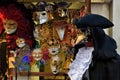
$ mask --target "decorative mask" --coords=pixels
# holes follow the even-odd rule
[[[25,40],[24,38],[18,38],[16,41],[17,46],[21,48],[22,47],[24,47],[26,45]]]
[[[60,59],[59,54],[58,56],[59,52],[59,45],[57,44],[59,44],[57,40],[54,38],[52,38],[49,42],[49,52],[51,55],[51,61],[50,66],[53,74],[55,74],[59,73],[61,68],[62,62]]]
[[[18,25],[16,21],[14,20],[10,20],[12,19],[8,20],[5,20],[4,23],[4,27],[7,34],[11,34],[14,33],[17,29]]]
[[[60,45],[59,47],[58,42],[55,38],[53,38],[49,41],[48,45],[49,43],[49,49],[48,49],[51,55],[55,55],[59,53],[59,49]]]
[[[35,49],[34,49],[32,53],[32,57],[35,58],[33,59],[37,61],[42,59],[43,55],[41,49],[39,48]]]
[[[63,8],[58,8],[58,15],[61,17],[66,17],[68,14],[68,10]]]
[[[39,24],[42,24],[48,21],[48,16],[47,11],[42,11],[40,12],[36,12],[38,20],[39,20]]]
[[[51,19],[53,19],[53,17],[51,13],[52,10],[53,12],[53,8],[52,5],[48,5],[45,1],[41,1],[37,3],[35,7],[35,13],[33,15],[33,19],[37,20],[38,23],[36,24],[42,24],[47,22]]]
[[[72,3],[68,4],[67,2],[61,1],[63,2],[55,3],[57,5],[58,9],[57,10],[59,17],[66,17],[68,14],[68,9],[67,9],[71,4]]]
[[[62,66],[62,62],[59,57],[60,56],[55,55],[57,56],[53,56],[51,62],[50,66],[51,66],[52,73],[54,74],[58,74],[59,73]]]

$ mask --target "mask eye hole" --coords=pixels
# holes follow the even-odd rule
[[[24,41],[20,40],[20,44],[21,43]]]
[[[58,9],[59,14],[61,11],[62,13],[62,9]]]
[[[63,9],[64,12],[68,11],[66,10],[68,9]]]
[[[42,13],[42,15],[46,15],[46,13]]]

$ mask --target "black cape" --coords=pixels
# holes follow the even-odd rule
[[[91,64],[89,68],[89,74],[90,80],[120,80],[120,57],[117,52],[116,50],[117,46],[115,40],[109,36],[105,34],[105,33],[102,28],[98,27],[93,27],[95,28],[91,28],[91,32],[93,39],[94,44],[93,59]]]
[[[90,15],[86,15],[80,19],[76,20],[74,20],[74,24],[78,27],[77,28],[82,29],[84,29],[82,28],[87,29],[87,27],[90,27],[91,34],[93,41],[94,47],[94,51],[92,52],[93,56],[91,65],[89,67],[89,78],[87,79],[82,79],[85,80],[120,80],[120,57],[116,50],[117,48],[116,41],[112,38],[110,36],[106,35],[103,29],[105,29],[113,26],[114,24],[106,18],[100,15],[96,14],[88,14]],[[81,48],[81,44],[79,44],[75,46],[75,53],[77,53],[78,49]]]

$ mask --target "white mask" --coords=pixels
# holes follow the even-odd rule
[[[22,38],[18,38],[16,41],[17,46],[20,47],[20,48],[25,46],[26,44],[25,45],[25,40]]]
[[[47,11],[43,11],[41,12],[36,12],[39,19],[39,24],[42,24],[47,22],[48,20],[48,18]]]

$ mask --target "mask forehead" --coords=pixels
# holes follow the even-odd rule
[[[14,20],[5,20],[4,23],[4,27],[8,29],[13,29],[17,28],[18,25],[16,21]]]
[[[25,43],[25,40],[22,38],[18,38],[16,41],[17,44],[21,44]]]

